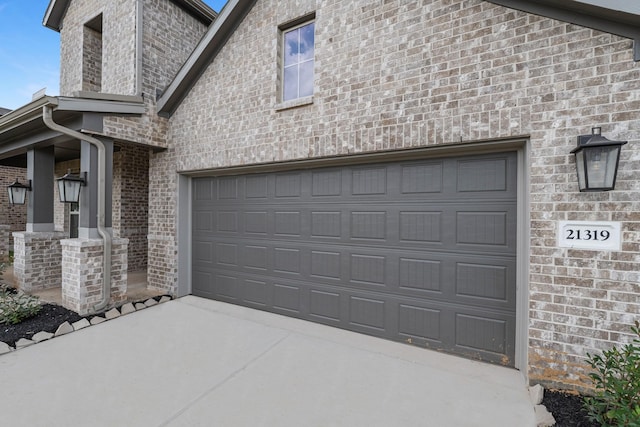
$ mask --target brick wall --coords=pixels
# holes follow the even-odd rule
[[[6,166],[0,166],[0,225],[9,225],[9,239],[6,244],[9,250],[13,250],[13,237],[12,232],[17,231],[26,231],[26,205],[9,205],[7,187],[17,179],[23,183],[27,183],[26,174],[26,169]]]
[[[149,277],[155,286],[175,291],[176,262],[168,257],[175,249],[175,172],[240,165],[462,143],[523,135],[530,139],[531,160],[528,165],[531,230],[529,261],[529,373],[530,381],[578,389],[586,385],[584,355],[628,339],[629,324],[640,316],[640,149],[640,64],[633,61],[631,40],[476,0],[455,0],[366,2],[300,1],[267,2],[259,0],[171,119],[169,132],[170,150],[150,157],[150,226]],[[278,109],[278,25],[316,11],[315,91],[312,103],[298,108]],[[593,125],[601,125],[603,134],[611,139],[631,141],[623,149],[617,186],[613,193],[578,193],[574,161],[570,152],[576,145],[576,135],[588,133]],[[568,219],[622,221],[623,245],[622,251],[582,251],[559,248],[556,239],[557,221]]]
[[[207,29],[202,23],[168,0],[145,0],[143,10],[143,57],[142,92],[149,113],[141,118],[113,117],[105,119],[105,133],[109,135],[116,135],[122,139],[157,146],[166,147],[166,136],[167,132],[166,119],[158,117],[156,113],[155,100],[158,93],[167,87]]]
[[[113,206],[113,223],[114,237],[128,238],[128,271],[147,270],[148,202],[148,194],[149,181],[148,176],[149,156],[147,148],[119,142],[119,150],[114,153]]]
[[[97,0],[90,0],[81,2],[71,2],[64,19],[64,24],[60,32],[61,43],[60,95],[70,96],[76,91],[84,89],[99,90],[104,93],[130,95],[143,95],[148,111],[141,118],[109,117],[104,119],[104,135],[116,139],[166,147],[166,119],[157,116],[155,105],[157,91],[162,90],[168,85],[206,30],[206,26],[177,6],[170,0],[142,0],[143,20],[142,87],[136,88],[136,0],[122,0],[106,2]],[[84,26],[102,13],[102,62],[101,85],[87,85],[83,73],[83,32],[89,33],[90,29]],[[89,42],[86,47],[95,50],[97,45]]]

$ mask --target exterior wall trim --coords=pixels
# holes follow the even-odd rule
[[[530,175],[528,166],[531,159],[531,144],[527,139],[517,151],[518,155],[517,163],[518,171],[517,196],[517,228],[516,263],[516,319],[515,366],[523,376],[527,385],[529,383],[528,372],[529,334],[529,296],[530,288],[529,284],[530,258],[530,191]]]
[[[243,165],[228,167],[188,171],[178,171],[179,173],[194,177],[205,176],[219,176],[282,171],[306,168],[374,163],[417,159],[421,157],[446,157],[467,154],[476,154],[506,151],[512,151],[524,145],[530,136],[515,136],[512,137],[478,141],[471,141],[459,143],[409,149],[378,151],[370,153],[341,156],[322,157],[309,159],[280,162],[258,163],[251,165]]]
[[[178,252],[178,275],[177,296],[180,297],[192,294],[192,230],[192,181],[191,177],[184,175],[178,175],[177,208],[177,230]]]

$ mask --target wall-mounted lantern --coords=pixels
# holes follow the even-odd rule
[[[619,161],[621,146],[627,143],[627,141],[612,141],[602,136],[600,127],[593,127],[591,135],[582,135],[578,136],[578,146],[570,152],[575,154],[579,188],[580,192],[599,191],[609,191],[614,189]]]
[[[79,203],[80,190],[81,186],[86,185],[86,172],[84,172],[83,176],[73,175],[69,169],[67,174],[57,179],[60,202],[67,203]]]
[[[28,185],[20,183],[17,178],[16,181],[8,186],[9,203],[12,205],[22,205],[25,203],[26,195],[27,190],[30,191],[32,190],[31,185],[31,180],[28,181]]]

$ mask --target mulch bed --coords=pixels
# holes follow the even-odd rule
[[[61,306],[50,304],[43,304],[40,312],[35,316],[25,320],[18,324],[14,325],[0,324],[0,341],[15,347],[15,342],[22,338],[31,339],[34,334],[42,331],[54,333],[60,325],[66,321],[73,323],[82,319],[83,317],[76,313]]]
[[[598,424],[594,423],[588,419],[586,411],[583,408],[583,396],[573,393],[554,390],[545,390],[542,403],[555,418],[557,427],[598,427]]]

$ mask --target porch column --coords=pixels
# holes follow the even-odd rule
[[[79,227],[78,238],[99,238],[97,230],[97,212],[98,190],[98,151],[96,147],[85,141],[81,141],[81,172],[87,172],[87,184],[81,188],[80,201]],[[111,231],[112,223],[112,194],[113,172],[113,141],[104,139],[101,139],[106,149],[106,172],[105,176],[106,188],[105,217],[105,227]]]
[[[81,141],[80,171],[87,173],[86,185],[81,187],[78,238],[63,240],[62,245],[62,273],[64,280],[62,284],[62,305],[83,315],[92,313],[95,305],[102,300],[103,284],[103,242],[98,233],[97,209],[98,205],[98,149],[85,141]],[[111,293],[108,308],[123,302],[126,297],[127,273],[127,239],[114,239],[112,243],[111,282]],[[113,170],[113,141],[101,139],[106,149],[106,177],[105,226],[112,235],[112,192]]]
[[[54,210],[53,183],[55,162],[54,155],[54,146],[35,149],[27,151],[27,179],[31,180],[32,191],[27,195],[27,218],[26,231],[14,233],[14,275],[21,290],[27,291],[57,287],[61,286],[61,266],[62,254],[60,242],[65,237],[65,233],[54,231]]]
[[[53,182],[55,162],[54,155],[54,146],[44,148],[28,150],[27,155],[27,179],[31,181],[32,191],[27,197],[27,232],[49,232],[54,231],[54,209],[53,205],[54,197],[54,182]]]

